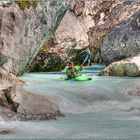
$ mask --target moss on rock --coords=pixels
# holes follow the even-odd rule
[[[109,73],[110,76],[124,76],[125,71],[124,70],[124,64],[120,64],[122,63],[118,64],[115,64],[110,68]]]
[[[129,63],[125,65],[125,75],[128,76],[139,76],[140,74],[139,70],[136,64],[134,63]]]
[[[25,10],[27,8],[31,7],[31,6],[35,8],[36,8],[37,5],[40,0],[20,0],[16,1],[16,2],[22,10]]]

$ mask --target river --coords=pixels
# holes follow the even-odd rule
[[[114,77],[103,77],[95,76],[105,67],[102,65],[95,65],[88,67],[86,67],[82,73],[94,79],[91,81],[80,82],[72,81],[64,81],[60,80],[60,77],[64,76],[65,72],[57,73],[25,73],[21,78],[27,81],[26,89],[37,94],[45,95],[49,97],[49,99],[58,104],[62,113],[65,114],[65,117],[61,117],[56,120],[44,121],[30,121],[22,122],[18,121],[8,122],[4,122],[3,119],[0,119],[0,128],[13,130],[16,133],[7,135],[1,135],[0,138],[29,138],[61,138],[124,138],[130,138],[134,139],[136,138],[140,138],[140,97],[132,96],[128,95],[127,92],[131,86],[136,84],[140,82],[140,78],[132,78],[124,77],[126,78]]]

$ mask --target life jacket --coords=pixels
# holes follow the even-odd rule
[[[71,73],[71,77],[77,77],[78,75],[76,68],[72,69],[69,68],[69,69]]]

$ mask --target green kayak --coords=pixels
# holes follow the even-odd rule
[[[73,78],[69,80],[80,81],[88,81],[93,79],[91,78],[90,78],[84,75],[79,75],[81,76],[78,76],[74,78]],[[66,77],[62,77],[59,79],[63,80],[67,80],[67,78]]]

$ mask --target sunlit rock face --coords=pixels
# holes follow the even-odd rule
[[[111,1],[94,0],[72,0],[69,9],[66,13],[52,38],[47,42],[43,50],[39,54],[36,58],[31,68],[31,71],[45,71],[62,70],[65,66],[66,62],[70,59],[74,61],[76,64],[80,64],[84,58],[84,53],[83,48],[88,47],[91,53],[91,57],[92,61],[96,63],[100,63],[104,62],[107,64],[114,62],[114,57],[110,57],[109,51],[105,48],[114,48],[114,54],[116,49],[115,44],[110,44],[114,41],[118,42],[118,44],[116,43],[119,47],[122,44],[117,41],[119,37],[122,39],[125,33],[118,34],[116,39],[108,39],[112,34],[110,33],[116,34],[115,29],[119,26],[121,31],[124,27],[126,22],[129,22],[132,17],[135,22],[135,16],[138,12],[140,8],[140,4],[136,1],[115,0]],[[120,60],[131,55],[126,55],[126,57],[117,57],[115,60]],[[129,37],[131,39],[131,30],[130,32]],[[43,64],[39,65],[41,61]],[[120,53],[117,50],[116,53]],[[54,63],[55,67],[52,66]],[[131,47],[134,44],[132,43]],[[122,42],[126,40],[122,40]]]
[[[27,67],[33,60],[42,47],[43,43],[49,39],[52,35],[56,29],[60,22],[68,7],[70,1],[66,0],[57,1],[55,0],[44,0],[37,3],[36,7],[31,6],[27,8],[23,9],[21,9],[17,3],[11,3],[7,6],[0,6],[0,67],[4,68],[10,72],[14,73],[15,75],[19,75],[23,73]]]

